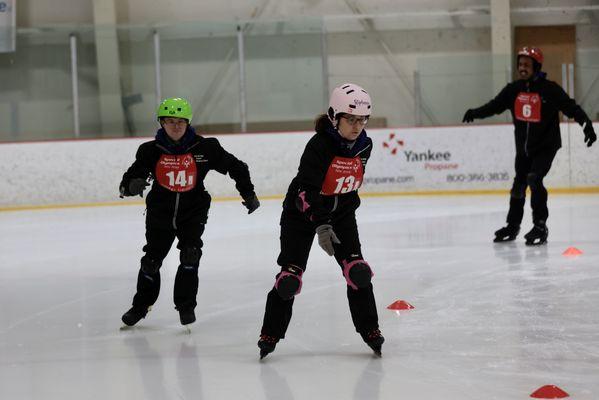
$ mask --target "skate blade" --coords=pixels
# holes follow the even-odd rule
[[[516,238],[516,236],[510,236],[506,237],[495,237],[493,241],[495,243],[500,243],[514,241]]]
[[[269,352],[264,351],[260,351],[260,360],[264,359],[269,353]]]
[[[547,244],[547,243],[546,239],[545,241],[533,242],[528,242],[527,240],[526,244],[525,242],[526,246],[530,246],[532,247],[537,246],[541,246]]]

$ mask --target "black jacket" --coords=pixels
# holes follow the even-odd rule
[[[148,212],[170,218],[179,217],[183,218],[191,213],[202,212],[206,214],[210,204],[210,197],[204,186],[204,179],[210,170],[215,170],[222,174],[229,174],[236,184],[236,188],[244,199],[254,195],[254,187],[251,181],[247,165],[223,149],[216,138],[205,138],[196,134],[190,127],[185,135],[183,140],[176,144],[166,140],[164,131],[159,130],[155,140],[143,143],[138,148],[135,161],[124,174],[120,186],[124,195],[129,196],[129,183],[133,178],[153,179],[152,187],[146,198]],[[191,190],[180,192],[174,191],[160,184],[156,176],[159,161],[163,155],[171,155],[175,157],[183,157],[190,154],[194,158],[197,173],[195,185]]]
[[[496,97],[485,105],[472,110],[474,118],[485,118],[509,109],[512,115],[512,119],[515,129],[516,153],[521,154],[533,155],[543,150],[554,151],[561,147],[561,139],[559,123],[559,111],[572,118],[582,126],[588,120],[588,116],[564,91],[557,83],[546,79],[544,73],[539,73],[531,80],[518,80],[506,85]],[[538,93],[540,100],[540,121],[536,122],[525,121],[518,118],[515,107],[518,97],[521,93],[528,94]]]
[[[301,157],[297,175],[290,184],[283,204],[284,208],[302,212],[315,227],[324,223],[328,223],[338,215],[344,215],[348,212],[353,212],[360,206],[360,200],[356,189],[344,193],[332,195],[324,195],[322,191],[324,181],[330,166],[335,157],[341,157],[351,159],[359,159],[363,174],[372,149],[372,141],[363,130],[355,142],[351,143],[344,140],[329,122],[324,125],[308,142]]]

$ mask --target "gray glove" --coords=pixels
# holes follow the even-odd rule
[[[329,256],[333,256],[335,252],[334,248],[333,243],[339,244],[341,243],[334,232],[331,225],[327,224],[323,224],[316,228],[316,232],[318,236],[318,241],[319,245]]]

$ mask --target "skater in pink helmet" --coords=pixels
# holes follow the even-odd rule
[[[291,316],[295,296],[300,293],[302,286],[302,277],[306,267],[310,250],[315,236],[320,247],[340,265],[340,276],[346,280],[350,312],[356,330],[376,354],[380,355],[384,339],[379,329],[377,312],[371,279],[373,273],[362,253],[355,213],[360,204],[358,193],[372,148],[372,142],[364,129],[373,110],[369,94],[358,85],[348,83],[335,88],[330,98],[328,112],[319,116],[315,123],[316,134],[309,140],[301,157],[298,173],[291,183],[284,201],[281,219],[280,252],[277,261],[282,270],[276,275],[274,286],[268,294],[259,344],[261,358],[272,352],[279,340],[284,338]]]
[[[564,91],[557,83],[546,79],[546,74],[541,70],[544,59],[541,50],[535,47],[524,47],[517,53],[517,67],[519,79],[505,86],[495,98],[479,108],[467,110],[463,118],[463,122],[471,122],[475,119],[484,118],[510,110],[515,130],[516,153],[515,164],[515,178],[511,189],[509,209],[506,226],[496,231],[494,242],[513,241],[519,233],[524,211],[526,188],[530,187],[533,228],[525,235],[526,245],[540,245],[547,242],[548,230],[546,223],[549,214],[547,206],[547,191],[542,182],[549,171],[554,158],[561,145],[559,111],[583,126],[584,140],[589,148],[597,139],[592,123],[584,111]]]

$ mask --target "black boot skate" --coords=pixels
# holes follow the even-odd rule
[[[260,359],[262,359],[275,350],[276,344],[279,340],[278,338],[271,336],[261,334],[259,340],[257,344],[260,349]]]
[[[134,306],[128,310],[122,317],[122,321],[125,325],[129,326],[133,326],[146,316],[149,310],[149,307],[139,306]]]
[[[196,321],[195,313],[193,309],[182,309],[184,310],[179,310],[180,321],[182,325],[187,325],[192,323]]]
[[[533,228],[524,236],[526,240],[526,245],[531,246],[541,245],[547,242],[548,233],[548,229],[544,222],[541,221],[534,224]]]
[[[495,237],[493,241],[497,243],[500,242],[512,241],[516,239],[517,235],[519,234],[520,228],[519,226],[515,225],[508,224],[508,225],[500,229],[495,232]]]
[[[381,333],[379,329],[374,329],[360,334],[365,342],[374,352],[377,356],[382,357],[381,349],[382,351],[382,345],[385,340]]]

